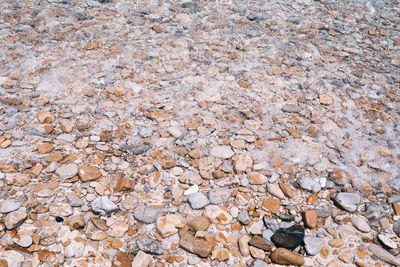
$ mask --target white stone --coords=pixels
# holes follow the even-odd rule
[[[210,153],[213,157],[227,159],[231,158],[234,154],[234,153],[230,147],[228,146],[216,146],[211,149]]]

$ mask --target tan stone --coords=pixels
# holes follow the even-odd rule
[[[11,185],[19,186],[23,186],[27,184],[30,180],[30,176],[29,174],[17,173],[7,173],[5,179],[6,184]]]
[[[271,198],[267,198],[264,202],[262,207],[271,212],[276,213],[279,209],[281,205],[281,201],[277,199]]]
[[[259,185],[265,184],[267,181],[267,177],[260,173],[254,172],[252,173],[250,173],[248,177],[249,177],[249,180],[250,184]]]
[[[43,165],[39,163],[36,163],[34,167],[32,168],[30,172],[33,177],[37,177],[39,175],[43,168]]]
[[[85,222],[83,216],[81,215],[74,215],[69,218],[68,223],[69,226],[71,231],[77,229],[83,228],[85,226]]]
[[[74,126],[73,122],[71,120],[65,119],[61,119],[60,122],[60,126],[61,130],[67,133],[70,133],[72,130]]]
[[[333,100],[331,96],[325,94],[321,94],[319,97],[320,103],[325,105],[329,105],[333,104]]]
[[[139,251],[132,262],[131,266],[146,267],[150,266],[152,259],[152,257],[144,252],[143,251]]]
[[[250,251],[248,243],[250,241],[251,237],[248,235],[243,235],[239,240],[238,245],[239,243],[239,249],[242,256],[246,257],[250,255]]]
[[[328,243],[331,246],[335,248],[338,248],[343,246],[344,245],[344,241],[341,239],[331,239],[333,240],[329,240]]]
[[[198,255],[201,257],[207,257],[210,253],[212,248],[211,244],[201,239],[197,238],[193,236],[187,231],[183,229],[179,231],[180,238],[180,242],[179,243],[181,247],[190,252]]]
[[[54,150],[54,146],[52,144],[48,143],[43,143],[38,146],[37,151],[41,154],[45,154],[50,152]]]
[[[161,234],[162,237],[166,237],[174,234],[178,232],[178,228],[176,227],[182,227],[183,225],[183,220],[181,216],[172,214],[168,214],[165,216],[159,217],[156,222],[156,227],[157,231]]]
[[[101,231],[96,231],[98,232],[93,233],[90,238],[91,240],[98,241],[105,239],[107,235],[105,232]]]
[[[55,116],[50,112],[45,112],[43,113],[42,113],[38,115],[38,119],[40,123],[51,123],[55,121]]]
[[[134,189],[135,184],[133,180],[127,177],[125,177],[120,179],[119,179],[116,186],[114,190],[117,192],[125,191],[129,191]]]
[[[79,149],[82,149],[87,147],[89,143],[87,140],[79,140],[75,143],[75,147]]]
[[[111,247],[115,249],[118,249],[122,247],[122,241],[121,241],[117,239],[113,239],[111,243]]]
[[[251,158],[250,154],[246,153],[245,153],[232,157],[232,159],[234,163],[234,167],[237,173],[238,172],[243,172],[252,167],[253,163],[253,159]]]
[[[283,183],[279,183],[279,186],[282,191],[287,197],[291,198],[295,195],[294,194],[292,190],[289,186]]]
[[[317,225],[317,215],[315,211],[313,210],[307,210],[304,214],[305,221],[307,226],[310,228],[315,228]]]
[[[272,261],[279,264],[289,265],[294,265],[298,266],[299,265],[303,265],[305,262],[302,256],[296,253],[291,251],[284,248],[278,248],[270,256]]]
[[[250,253],[251,254],[253,258],[264,259],[265,257],[265,252],[261,249],[251,246],[249,247]]]
[[[231,256],[228,250],[224,249],[217,249],[219,250],[214,250],[212,254],[211,259],[215,259],[219,261],[227,261],[230,257]]]
[[[186,224],[193,230],[196,231],[203,231],[207,230],[210,224],[209,220],[206,217],[202,216],[197,216],[195,217]]]
[[[100,171],[97,167],[91,166],[80,166],[78,169],[78,173],[79,177],[83,182],[92,181],[97,179],[101,177],[101,173]]]

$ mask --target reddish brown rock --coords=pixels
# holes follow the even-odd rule
[[[281,205],[281,201],[280,201],[277,199],[269,198],[265,200],[263,204],[263,207],[271,212],[276,213],[279,209]]]
[[[78,169],[78,173],[79,177],[83,182],[96,180],[97,179],[101,177],[101,173],[99,169],[97,167],[91,166],[80,166]]]
[[[117,192],[125,191],[129,191],[134,189],[135,184],[133,180],[126,177],[119,179],[116,186],[114,190]]]
[[[305,212],[304,213],[304,218],[306,225],[310,228],[315,228],[317,225],[317,215],[315,211],[313,210],[309,210]]]
[[[201,257],[208,257],[211,251],[212,247],[213,246],[209,243],[199,238],[197,238],[193,236],[186,230],[183,229],[179,231],[180,239],[179,245],[186,250],[192,253],[196,254]]]
[[[284,248],[278,248],[270,256],[272,261],[279,264],[288,265],[297,265],[295,266],[303,265],[305,262],[301,255]]]

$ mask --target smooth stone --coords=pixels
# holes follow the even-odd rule
[[[15,228],[19,226],[24,222],[28,215],[26,211],[20,209],[15,211],[14,211],[7,214],[4,221],[6,228],[10,230]]]
[[[207,217],[212,223],[227,224],[228,224],[232,221],[233,217],[228,213],[219,207],[215,205],[210,205],[206,207],[204,213],[203,211],[203,216]]]
[[[316,237],[308,235],[307,234],[304,238],[305,249],[308,255],[313,256],[317,255],[321,250],[323,246],[323,239],[321,238]]]
[[[283,199],[281,198],[285,198],[285,195],[284,194],[278,185],[274,184],[268,184],[267,187],[269,193],[277,197]]]
[[[68,179],[73,177],[77,175],[78,173],[78,166],[75,164],[71,163],[69,164],[65,164],[58,168],[55,172],[60,178],[64,179]]]
[[[142,251],[139,251],[132,262],[129,266],[135,266],[146,267],[150,266],[152,260],[151,256]]]
[[[398,237],[400,237],[400,222],[395,222],[392,227],[394,232],[395,232]]]
[[[81,215],[74,215],[69,218],[68,223],[69,226],[71,231],[78,229],[80,229],[84,227],[85,225],[85,221],[83,216]]]
[[[383,234],[378,234],[378,240],[384,245],[389,248],[393,249],[397,249],[397,243],[391,239],[387,236]]]
[[[23,202],[21,200],[15,199],[7,199],[1,204],[0,209],[0,213],[8,213],[16,210],[19,209]]]
[[[267,228],[268,229],[269,229],[274,232],[278,231],[280,228],[279,224],[276,219],[271,219],[265,216],[263,219],[264,223]]]
[[[369,251],[370,251],[379,259],[385,262],[396,266],[400,266],[400,260],[381,247],[373,243],[368,246]]]
[[[191,195],[189,194],[197,193],[199,191],[199,187],[198,185],[194,185],[185,190],[183,194],[186,196]]]
[[[73,209],[71,205],[67,203],[58,203],[58,204],[50,206],[49,209],[50,213],[55,215],[60,216],[66,217],[72,215],[73,213]]]
[[[197,238],[193,236],[187,231],[183,229],[179,231],[180,241],[179,240],[179,245],[186,250],[199,256],[204,258],[209,256],[210,252],[211,252],[212,246],[211,244],[199,238]]]
[[[270,256],[271,260],[276,263],[286,265],[297,265],[295,266],[303,265],[305,262],[303,258],[297,253],[296,253],[284,248],[277,248]]]
[[[352,193],[342,192],[341,193],[337,193],[334,197],[335,202],[339,205],[344,209],[350,212],[354,212],[356,211],[361,199],[360,195],[356,193]]]
[[[308,177],[301,177],[297,182],[301,188],[302,188],[309,191],[317,193],[318,192],[322,189],[321,185],[318,180]]]
[[[247,211],[245,210],[241,210],[236,218],[242,225],[246,225],[250,223],[251,221],[251,219]]]
[[[78,258],[83,256],[84,252],[85,245],[81,242],[72,241],[65,249],[64,252],[65,257],[69,258],[76,257]]]
[[[196,231],[206,231],[210,225],[210,223],[208,219],[206,217],[202,216],[197,216],[195,217],[186,224],[193,230]]]
[[[247,263],[247,266],[256,267],[270,267],[271,265],[261,259],[254,259],[256,260],[252,260]]]
[[[211,149],[210,153],[213,157],[227,159],[231,158],[234,154],[234,153],[232,150],[229,146],[216,146]]]
[[[293,104],[284,104],[281,108],[282,111],[289,113],[300,113],[302,109],[300,106]]]
[[[183,132],[177,127],[169,127],[167,131],[169,131],[167,132],[175,138],[180,138],[183,134]]]
[[[24,248],[26,248],[30,246],[33,242],[31,235],[25,234],[13,238],[12,241],[16,244]]]
[[[160,255],[164,253],[165,249],[162,247],[160,245],[157,241],[157,240],[149,238],[140,238],[136,240],[136,243],[139,249],[142,251],[147,253]]]
[[[83,182],[92,181],[97,179],[101,177],[101,172],[99,169],[99,168],[92,166],[80,166],[78,169],[78,173],[79,177]]]
[[[73,207],[79,207],[83,205],[83,200],[77,196],[72,194],[68,194],[67,197],[69,204]]]
[[[102,196],[95,199],[91,202],[91,207],[93,212],[97,214],[104,215],[109,214],[119,209],[117,205],[106,196]]]
[[[210,204],[210,202],[208,198],[203,194],[200,192],[189,194],[188,201],[192,209],[201,209],[205,207]]]
[[[162,212],[160,208],[149,206],[148,206],[141,205],[136,208],[134,213],[133,216],[139,221],[143,223],[148,224],[154,223],[157,219],[159,217],[162,215]]]
[[[181,216],[172,214],[168,214],[165,216],[159,217],[156,221],[156,227],[157,231],[161,234],[162,237],[166,237],[174,234],[178,232],[177,226],[178,227],[183,225],[183,220]]]
[[[270,242],[265,239],[262,238],[258,236],[254,236],[249,242],[249,246],[250,245],[263,250],[266,251],[271,251],[273,246]]]
[[[352,223],[355,228],[362,232],[364,232],[366,233],[371,231],[372,230],[368,223],[368,221],[365,217],[359,216],[353,216],[351,220]]]
[[[242,256],[246,257],[250,255],[250,252],[248,242],[250,241],[251,237],[248,235],[243,235],[239,240],[238,244],[239,246],[240,254],[241,252]]]
[[[231,195],[231,190],[227,188],[218,187],[213,189],[209,192],[208,196],[211,204],[213,204],[217,205],[222,204],[228,201]]]
[[[299,225],[293,225],[293,226],[286,228],[280,228],[271,238],[271,239],[277,247],[283,247],[289,249],[293,249],[297,247],[302,243],[304,238],[305,232],[303,227]]]

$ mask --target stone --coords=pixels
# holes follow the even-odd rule
[[[352,217],[351,222],[355,228],[362,232],[368,233],[369,232],[372,230],[368,223],[368,221],[365,217],[356,215]]]
[[[168,129],[168,133],[174,137],[175,138],[179,138],[183,135],[183,131],[177,127],[169,127]]]
[[[98,168],[93,166],[79,166],[78,171],[79,178],[80,178],[82,182],[92,181],[97,179],[101,177],[102,174]]]
[[[230,254],[228,250],[226,249],[216,249],[212,251],[212,254],[210,258],[214,260],[214,259],[221,262],[224,261],[228,261],[230,257]]]
[[[301,177],[297,182],[301,188],[302,188],[309,191],[314,192],[316,193],[320,191],[322,187],[321,186],[320,182],[318,180],[308,177]]]
[[[267,184],[267,186],[268,192],[274,196],[275,196],[282,199],[283,198],[285,198],[285,196],[283,192],[281,190],[278,185],[274,184]]]
[[[113,189],[117,192],[126,191],[130,191],[134,189],[135,185],[134,181],[131,179],[127,177],[126,177],[119,179],[115,188]]]
[[[282,111],[289,113],[300,113],[302,109],[300,106],[293,104],[284,104],[281,108]]]
[[[61,179],[68,179],[73,177],[77,175],[78,173],[78,167],[77,165],[72,163],[67,163],[69,164],[65,164],[58,168],[55,172]]]
[[[58,216],[66,217],[72,215],[73,211],[73,209],[71,205],[67,203],[58,203],[54,205],[51,205],[49,208],[50,213],[51,213]]]
[[[201,209],[205,207],[210,204],[210,202],[208,198],[203,194],[199,192],[195,193],[189,194],[188,201],[192,209]]]
[[[76,258],[83,257],[85,246],[83,242],[80,242],[72,241],[70,244],[65,247],[64,254],[66,258],[78,257]]]
[[[268,182],[268,178],[264,175],[260,173],[256,172],[253,172],[248,175],[249,181],[250,184],[257,185],[262,185]]]
[[[338,239],[334,238],[336,239],[332,239],[328,241],[328,243],[331,247],[338,248],[342,247],[344,244],[344,240],[342,239]]]
[[[392,227],[394,232],[395,232],[398,237],[400,237],[400,222],[395,222]]]
[[[52,144],[48,143],[43,143],[38,146],[37,151],[41,154],[45,154],[50,152],[54,150],[54,146]]]
[[[208,219],[206,217],[202,216],[197,216],[195,217],[186,224],[190,227],[189,228],[195,231],[206,231],[210,225],[210,223]]]
[[[304,265],[305,261],[304,260],[298,253],[296,253],[284,248],[277,248],[270,256],[271,260],[276,263],[286,265],[296,265],[294,266]]]
[[[89,145],[89,141],[87,140],[81,140],[83,139],[79,140],[75,143],[75,147],[78,149],[82,149],[87,147]]]
[[[152,260],[151,256],[142,251],[139,251],[135,257],[131,264],[131,266],[146,267],[150,266]]]
[[[149,206],[139,205],[135,210],[134,214],[133,214],[135,218],[136,219],[141,222],[146,224],[150,224],[155,222],[162,214],[162,213],[161,209],[158,208],[153,206]]]
[[[279,186],[283,193],[289,198],[293,198],[294,196],[292,189],[287,185],[283,183],[279,183]]]
[[[6,228],[10,230],[15,228],[19,226],[24,222],[28,215],[27,212],[21,209],[14,211],[7,214],[4,221]]]
[[[105,232],[101,231],[97,231],[93,233],[90,237],[91,240],[95,241],[99,241],[104,240],[107,236],[107,234]]]
[[[387,236],[383,234],[378,234],[378,239],[381,243],[382,244],[387,247],[391,249],[397,249],[397,243],[391,239]]]
[[[323,247],[323,239],[318,237],[307,235],[304,238],[304,246],[306,251],[308,255],[313,256],[317,255],[321,250]]]
[[[203,211],[203,216],[207,217],[212,223],[225,224],[229,224],[232,220],[233,219],[231,215],[223,210],[219,207],[215,205],[210,205],[206,207],[204,213]]]
[[[7,173],[5,176],[5,183],[9,185],[19,186],[23,186],[27,184],[30,180],[30,178],[29,174],[17,173]]]
[[[51,112],[44,112],[40,114],[39,113],[38,117],[37,117],[40,123],[50,123],[54,122],[56,118],[55,117]]]
[[[95,199],[91,202],[91,207],[92,211],[96,214],[104,215],[109,214],[119,209],[117,205],[106,196],[102,196]]]
[[[210,190],[210,191],[208,194],[209,199],[211,204],[217,205],[222,204],[228,201],[231,196],[231,191],[229,188],[217,187],[213,188],[215,189]]]
[[[232,157],[232,161],[234,162],[234,167],[235,171],[239,173],[242,172],[246,171],[247,169],[251,169],[251,168],[253,164],[253,160],[249,154],[248,153],[245,153]]]
[[[77,196],[72,194],[68,194],[67,197],[67,199],[69,203],[72,207],[79,207],[83,205],[83,200]]]
[[[289,249],[293,249],[297,247],[303,242],[303,237],[304,239],[305,232],[303,227],[299,225],[293,225],[287,228],[282,228],[278,229],[275,233],[271,238],[271,239],[277,247],[283,247]]]
[[[59,123],[60,123],[60,126],[61,130],[67,133],[69,133],[73,130],[74,124],[71,120],[65,119],[61,119]]]
[[[261,249],[259,249],[255,247],[250,246],[249,248],[251,256],[254,258],[259,259],[264,259],[266,255],[266,253]]]
[[[245,210],[241,210],[238,215],[236,219],[243,225],[246,225],[250,223],[251,221],[251,219],[247,211]]]
[[[155,188],[163,181],[165,174],[161,172],[152,172],[146,179],[146,181],[148,181],[150,188],[154,189]]]
[[[184,191],[183,195],[187,196],[193,193],[197,193],[199,191],[199,187],[198,185],[194,185],[190,187]]]
[[[396,266],[400,266],[400,260],[381,247],[373,243],[368,246],[368,250],[372,252],[377,258],[385,262]]]
[[[332,97],[326,94],[321,94],[319,97],[320,103],[324,105],[332,105],[333,103],[333,101]]]
[[[9,198],[2,202],[2,203],[0,206],[0,213],[8,213],[17,210],[21,207],[22,201],[18,199],[11,199]]]
[[[250,245],[257,248],[261,249],[265,251],[271,251],[273,246],[270,242],[265,239],[258,236],[254,236],[249,242],[249,246]]]
[[[180,239],[179,241],[179,245],[184,249],[199,256],[204,258],[209,256],[210,252],[211,252],[212,246],[211,244],[199,238],[196,238],[189,233],[189,232],[183,229],[182,228],[179,232]]]
[[[69,226],[71,231],[78,229],[80,229],[84,227],[85,225],[85,221],[83,216],[81,215],[74,215],[69,218],[68,223]]]
[[[216,146],[212,148],[210,152],[211,156],[218,158],[227,159],[231,158],[234,154],[234,153],[230,147],[228,146]]]
[[[250,255],[250,252],[248,242],[250,241],[251,237],[248,235],[244,235],[239,239],[238,243],[240,252],[242,255],[242,256],[246,257]]]
[[[269,211],[273,213],[277,213],[281,205],[281,201],[278,200],[273,198],[268,198],[264,201],[263,205],[263,209],[264,208]]]
[[[159,217],[156,221],[156,228],[157,230],[163,238],[174,234],[178,232],[178,228],[176,227],[182,227],[183,225],[183,221],[182,217],[177,215],[172,214],[168,214],[165,216]]]
[[[149,238],[138,238],[140,239],[136,239],[136,243],[139,249],[142,251],[147,253],[160,255],[164,253],[165,249],[157,242],[157,240]]]
[[[346,184],[347,180],[347,178],[343,173],[341,170],[335,170],[329,173],[329,175],[330,180],[332,180],[335,184],[339,185],[343,185]]]
[[[25,248],[30,247],[33,242],[32,238],[31,236],[27,234],[22,234],[24,235],[18,235],[12,238],[12,241],[19,246]]]
[[[356,193],[352,193],[342,192],[341,193],[337,193],[334,197],[335,202],[344,209],[350,212],[355,212],[357,209],[359,202],[360,204],[361,199],[360,195]]]
[[[307,227],[311,228],[311,229],[316,227],[318,222],[317,219],[318,219],[317,214],[314,210],[307,210],[304,214],[305,224],[306,222]]]

